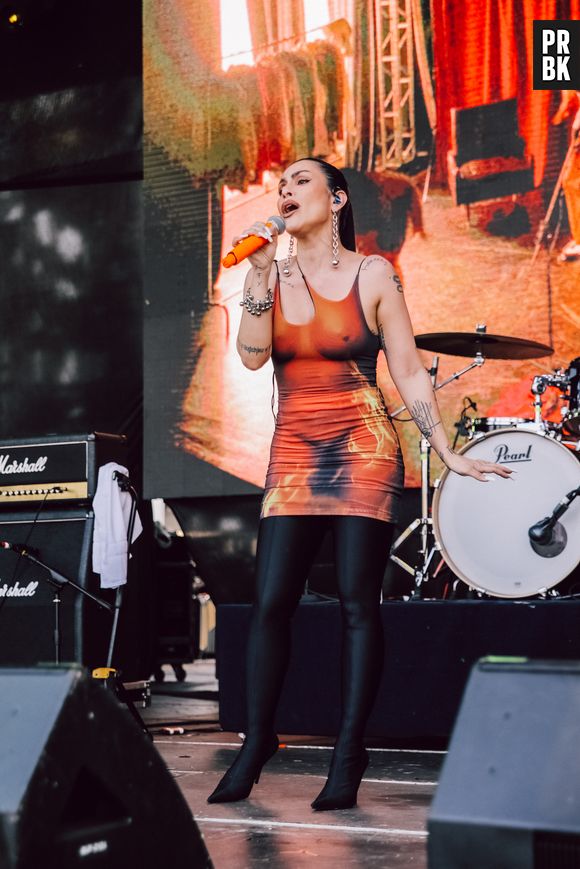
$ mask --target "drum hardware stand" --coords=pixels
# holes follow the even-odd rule
[[[542,394],[546,391],[547,385],[544,377],[540,376],[533,377],[531,391],[534,396],[533,409],[534,407],[534,423],[539,426],[542,422]]]
[[[422,586],[430,580],[429,570],[434,554],[441,549],[438,543],[433,537],[432,520],[430,513],[430,456],[432,447],[427,438],[421,436],[420,443],[421,487],[421,515],[410,523],[393,543],[390,552],[389,558],[414,578],[414,587],[411,598],[419,600],[422,596]],[[437,385],[438,355],[434,356],[431,369],[429,370],[434,392],[458,379],[469,371],[484,364],[485,358],[481,352],[477,352],[473,361],[441,382]],[[419,561],[414,568],[395,554],[405,540],[419,528],[420,544],[418,550]],[[390,415],[394,419],[407,408],[403,405]],[[485,332],[485,326],[478,326],[476,331]],[[429,546],[431,538],[433,544]]]
[[[473,437],[474,427],[474,422],[476,418],[470,416],[468,411],[473,410],[477,413],[477,404],[467,395],[463,400],[463,407],[460,416],[459,421],[454,423],[456,431],[452,446],[454,452],[459,438],[462,437],[467,439]]]
[[[539,430],[546,430],[547,427],[542,415],[542,396],[545,392],[548,386],[550,386],[565,390],[568,385],[569,380],[564,372],[560,370],[552,374],[538,375],[534,377],[532,382],[531,391],[534,396],[534,401],[533,405],[534,411],[534,423]],[[561,397],[566,398],[565,392]],[[564,409],[561,413],[564,414]],[[563,425],[560,422],[559,426]]]
[[[434,384],[433,390],[435,393],[450,383],[458,379],[471,370],[476,367],[481,367],[485,361],[485,356],[478,351],[473,361],[467,366],[454,373],[437,385]],[[403,404],[392,413],[390,415],[391,419],[395,418],[405,411],[408,408]]]

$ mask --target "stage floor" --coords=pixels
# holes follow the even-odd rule
[[[212,661],[200,661],[186,667],[186,682],[176,685],[171,678],[155,688],[151,707],[143,713],[155,736],[155,744],[178,783],[205,838],[215,869],[249,869],[266,864],[270,869],[292,869],[296,866],[376,866],[382,869],[426,869],[426,818],[444,756],[444,752],[399,750],[382,747],[377,740],[368,740],[370,763],[359,792],[358,807],[351,810],[315,813],[309,804],[322,788],[331,756],[331,740],[318,737],[280,735],[283,746],[267,766],[248,800],[228,805],[207,805],[206,798],[234,758],[241,741],[238,735],[219,730]]]

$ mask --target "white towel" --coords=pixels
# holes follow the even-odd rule
[[[100,467],[98,475],[97,488],[93,501],[93,508],[95,516],[92,563],[94,572],[101,575],[101,588],[116,588],[126,583],[127,575],[128,542],[127,538],[132,499],[129,492],[122,491],[114,477],[115,470],[127,476],[128,470],[119,464],[111,462]],[[131,543],[140,535],[143,529],[139,515],[136,513]]]

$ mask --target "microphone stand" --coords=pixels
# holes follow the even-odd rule
[[[113,606],[107,602],[93,594],[69,578],[49,566],[23,546],[15,550],[18,554],[39,566],[49,575],[47,576],[40,576],[55,589],[55,596],[53,600],[55,607],[55,624],[54,635],[55,663],[60,665],[61,649],[60,624],[60,606],[61,602],[60,593],[62,588],[68,585],[95,602],[100,607],[110,612],[113,612]]]
[[[112,661],[116,638],[120,611],[123,599],[123,586],[118,586],[116,590],[114,607],[110,607],[114,613],[106,667],[93,671],[93,678],[102,679],[104,688],[111,687],[118,699],[127,706],[128,710],[143,733],[152,740],[152,735],[136,708],[121,679],[119,671],[112,667]],[[138,496],[136,491],[132,485],[128,476],[119,471],[114,471],[113,477],[121,490],[130,494],[132,500],[127,531],[127,562],[130,558],[130,549],[132,541],[137,509]]]
[[[129,493],[132,501],[127,531],[127,559],[130,559],[130,548],[132,541],[136,515],[138,497],[136,491],[132,485],[128,476],[119,471],[114,471],[113,476],[121,490]],[[106,667],[111,669],[114,649],[118,625],[119,616],[123,598],[123,586],[119,586],[116,590],[114,608],[114,615],[107,660]]]

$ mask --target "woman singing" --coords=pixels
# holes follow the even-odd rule
[[[400,280],[388,261],[380,256],[366,258],[356,253],[353,217],[347,182],[339,170],[324,161],[308,157],[290,165],[280,179],[278,207],[292,239],[287,259],[275,263],[276,241],[263,223],[256,223],[244,233],[265,236],[270,243],[253,255],[244,288],[243,314],[237,341],[238,352],[245,366],[255,370],[272,358],[278,387],[279,403],[259,527],[256,572],[256,595],[247,662],[247,736],[238,756],[208,799],[209,803],[246,799],[263,766],[279,747],[273,721],[290,650],[290,620],[300,598],[316,551],[328,527],[332,530],[343,630],[341,723],[326,784],[311,806],[316,810],[340,809],[355,806],[359,785],[369,760],[362,741],[381,675],[384,654],[379,599],[404,475],[399,443],[376,382],[377,354],[382,347],[394,382],[420,430],[450,470],[484,481],[490,471],[506,478],[511,472],[504,467],[454,454],[444,432],[431,382],[418,354]]]

